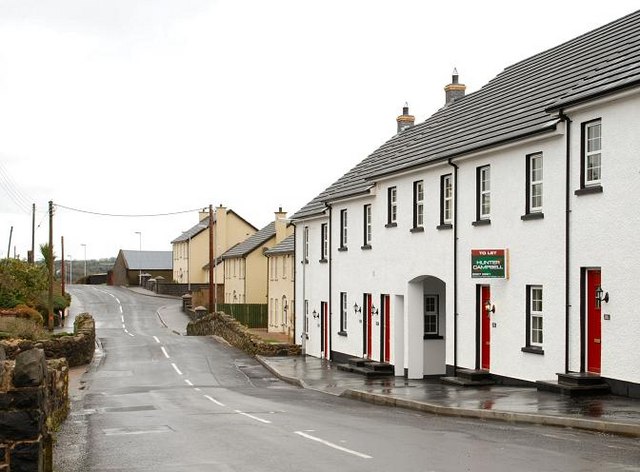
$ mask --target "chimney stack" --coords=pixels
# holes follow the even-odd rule
[[[279,243],[287,237],[287,227],[288,223],[286,219],[287,213],[282,210],[282,207],[279,207],[278,211],[275,214],[275,225],[276,237],[275,244]]]
[[[415,117],[409,114],[409,110],[408,103],[405,102],[403,109],[403,114],[396,118],[397,124],[397,134],[404,130],[408,128],[413,126],[415,122]]]
[[[445,107],[451,104],[455,101],[465,96],[466,85],[458,83],[458,74],[457,69],[454,68],[452,75],[452,83],[444,87],[446,99],[445,97]]]

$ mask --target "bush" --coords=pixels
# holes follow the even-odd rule
[[[41,265],[35,265],[16,259],[2,259],[0,262],[0,308],[10,308],[20,304],[35,306],[37,303],[41,294],[47,290],[47,286],[48,276],[45,268]]]
[[[25,305],[18,305],[14,307],[9,309],[0,309],[0,317],[11,317],[31,320],[33,322],[41,326],[43,325],[43,318],[41,314],[35,309]]]
[[[49,338],[49,333],[44,329],[42,325],[28,319],[5,316],[5,317],[0,318],[0,332],[7,333],[7,337],[23,339],[34,341]]]

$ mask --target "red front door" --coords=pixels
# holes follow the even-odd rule
[[[487,306],[490,302],[490,286],[481,286],[480,308],[481,318],[480,324],[481,332],[481,368],[485,370],[490,370],[490,312],[487,308]]]
[[[384,335],[383,362],[390,362],[390,336],[391,332],[390,325],[390,295],[383,295],[383,300],[382,307],[384,311],[383,316],[384,331]]]
[[[586,295],[587,317],[587,371],[593,373],[599,374],[601,371],[601,310],[600,303],[596,298],[596,291],[601,283],[601,272],[598,270],[589,270],[587,273],[587,291]]]
[[[371,294],[364,294],[364,310],[365,310],[363,335],[364,347],[363,351],[364,357],[371,359],[372,333],[372,299]]]
[[[329,359],[329,330],[328,307],[328,303],[324,302],[321,302],[321,337],[322,349],[321,347],[323,353],[322,357]]]

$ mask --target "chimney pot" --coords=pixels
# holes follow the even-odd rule
[[[406,101],[403,110],[403,114],[397,117],[396,122],[397,120],[397,134],[404,130],[408,128],[413,126],[415,122],[415,117],[409,114],[409,107]]]
[[[445,107],[448,106],[455,101],[465,96],[466,85],[459,83],[459,77],[458,72],[455,67],[452,74],[452,82],[444,88],[445,92]]]

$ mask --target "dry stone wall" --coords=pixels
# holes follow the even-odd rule
[[[187,335],[196,336],[219,335],[232,345],[252,355],[273,356],[293,356],[300,355],[300,346],[294,344],[268,343],[250,333],[247,328],[232,317],[223,313],[218,312],[206,315],[198,319],[189,322],[187,326]]]

